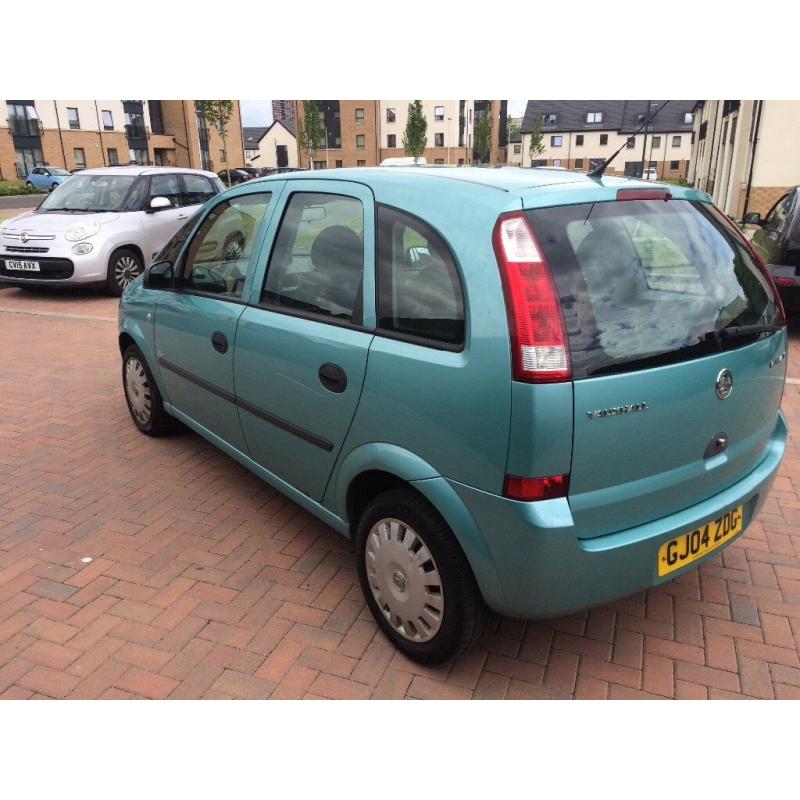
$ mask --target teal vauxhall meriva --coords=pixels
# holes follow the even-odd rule
[[[424,663],[440,662],[465,650],[484,629],[489,610],[524,618],[554,616],[589,607],[668,581],[697,566],[741,535],[763,504],[784,452],[787,430],[780,408],[786,370],[787,336],[782,308],[763,264],[706,194],[686,188],[558,170],[386,167],[293,173],[248,182],[214,197],[183,227],[121,299],[119,334],[124,392],[133,421],[144,434],[163,435],[177,418],[352,541],[366,602],[382,630],[405,655]]]

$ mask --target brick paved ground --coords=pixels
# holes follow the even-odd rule
[[[744,537],[702,569],[654,590],[571,617],[532,624],[503,618],[481,645],[452,665],[434,669],[419,668],[396,653],[377,630],[362,602],[348,543],[189,431],[159,441],[139,435],[129,420],[120,387],[114,301],[88,292],[44,296],[12,289],[0,293],[0,697],[151,698],[396,698],[673,698],[800,698],[800,462],[796,444],[800,429],[800,385],[788,384],[783,404],[794,435],[768,505]],[[791,374],[800,379],[800,333],[792,341]]]

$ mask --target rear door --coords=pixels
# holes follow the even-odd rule
[[[588,537],[651,521],[714,495],[751,470],[759,460],[776,422],[785,372],[786,332],[730,337],[718,331],[735,326],[782,324],[769,283],[739,238],[709,205],[680,200],[631,200],[536,210],[527,213],[557,283],[569,338],[574,378],[574,429],[569,498],[573,516]],[[728,394],[725,370],[731,376],[733,388]]]
[[[235,381],[241,424],[251,457],[267,470],[314,499],[320,500],[357,406],[361,394],[374,321],[374,206],[371,191],[362,185],[333,181],[289,181],[267,237],[274,240],[265,274],[257,277],[249,305],[240,317],[235,354]]]

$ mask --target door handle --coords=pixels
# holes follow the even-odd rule
[[[224,333],[220,331],[215,331],[212,335],[211,339],[214,349],[223,354],[227,352],[228,348],[228,340]]]
[[[344,392],[347,386],[347,376],[344,370],[339,365],[331,363],[324,363],[319,370],[319,380],[323,387],[332,392],[336,393],[340,393]]]
[[[186,219],[188,218],[188,214],[179,214],[178,216],[177,214],[177,219],[181,220]]]

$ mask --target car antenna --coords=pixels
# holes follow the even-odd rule
[[[623,145],[601,164],[588,172],[587,176],[593,178],[601,178],[609,165],[616,157],[627,145],[628,141],[631,137],[629,135]],[[654,120],[657,115],[670,101],[668,100],[663,102],[659,108],[651,115],[646,114],[644,123],[634,132],[633,137],[638,134]]]

